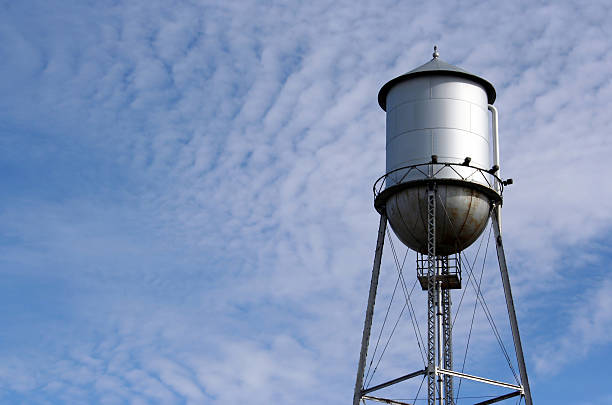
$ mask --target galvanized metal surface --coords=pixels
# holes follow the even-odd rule
[[[499,177],[499,154],[497,110],[491,105],[495,99],[495,90],[488,81],[440,60],[435,48],[433,60],[385,84],[379,93],[379,103],[387,112],[387,172],[374,185],[375,206],[381,218],[355,390],[353,404],[357,405],[362,398],[391,404],[408,405],[399,401],[365,395],[370,392],[387,387],[421,374],[427,374],[428,405],[454,405],[453,377],[471,380],[517,390],[511,393],[489,399],[481,404],[492,403],[523,394],[528,405],[532,403],[501,238],[501,196],[504,184]],[[485,229],[490,215],[493,221],[500,269],[521,378],[520,386],[453,371],[451,304],[450,285],[443,285],[443,278],[450,276],[449,254],[457,253],[471,245]],[[424,370],[400,377],[367,389],[363,389],[363,374],[367,353],[386,222],[405,245],[426,256],[421,283],[427,290],[427,366]],[[493,149],[490,144],[488,111],[492,111]]]
[[[444,368],[444,329],[443,324],[444,310],[442,300],[443,302],[443,295],[442,284],[440,280],[436,280],[436,305],[437,309],[436,318],[437,340],[437,362],[436,367],[440,368]],[[437,373],[437,387],[438,405],[444,405],[446,392],[443,375]],[[441,274],[439,265],[438,268],[436,278],[438,278]]]
[[[365,399],[372,401],[380,402],[392,405],[415,405],[404,402],[390,399],[375,397],[366,395],[362,398]]]
[[[442,262],[443,270],[440,274],[436,276],[437,281],[442,281],[442,290],[461,289],[462,284],[461,265],[461,257],[460,252],[454,255],[439,257],[438,260]],[[428,256],[417,252],[416,264],[417,270],[417,278],[423,291],[427,291],[428,287],[428,280],[427,276],[428,272]]]
[[[474,404],[475,405],[488,405],[502,401],[517,396],[522,395],[522,391],[516,391],[496,397]]]
[[[533,405],[529,382],[523,352],[518,325],[511,289],[506,260],[503,245],[500,226],[498,220],[501,215],[499,211],[500,206],[496,206],[495,211],[491,216],[500,271],[509,318],[517,360],[519,369],[522,387],[524,393],[526,405]]]
[[[427,301],[428,305],[427,332],[427,367],[428,405],[435,405],[436,393],[437,392],[436,379],[437,375],[435,362],[436,358],[436,316],[436,270],[437,272],[436,259],[437,250],[436,243],[436,183],[429,183],[426,190],[427,206],[426,222],[427,221],[426,231],[427,235],[426,243],[428,266],[428,271],[427,275],[428,281],[428,292]]]
[[[453,356],[452,333],[452,315],[451,308],[452,302],[450,289],[442,289],[442,306],[443,352],[443,364],[440,366],[446,369],[453,369]],[[453,380],[453,376],[444,375],[443,380],[445,403],[447,405],[455,405]],[[449,258],[450,257],[446,256],[440,259],[441,271],[438,272],[443,275],[448,275],[450,271]]]
[[[493,165],[498,167],[500,167],[499,148],[499,131],[498,120],[499,114],[497,109],[493,105],[489,104],[488,109],[492,114],[492,129],[493,151]],[[501,175],[498,168],[497,175],[499,178]]]
[[[493,202],[501,201],[501,196],[503,192],[504,182],[497,176],[489,172],[491,171],[475,167],[465,163],[433,163],[429,162],[419,164],[401,167],[389,172],[377,179],[373,187],[375,199],[375,205],[379,211],[378,207],[384,205],[387,197],[395,192],[399,189],[412,186],[416,183],[434,180],[439,184],[446,183],[458,183],[476,188],[485,193],[490,199]]]
[[[484,172],[491,169],[491,149],[489,131],[489,108],[495,99],[495,88],[486,80],[441,60],[436,46],[431,61],[386,83],[379,92],[379,103],[386,112],[386,170],[385,189],[406,183],[430,179],[432,174],[410,169],[417,165],[440,163],[433,168],[436,179],[450,179],[477,183],[501,194],[501,189],[490,174]],[[418,251],[424,252],[425,248],[422,237],[408,237],[406,230],[411,226],[405,226],[400,239],[404,242],[412,240],[407,246],[419,245]],[[389,217],[392,228],[396,231],[403,227]],[[497,153],[497,143],[495,138],[494,146]],[[409,217],[410,213],[398,213]],[[476,173],[473,168],[481,169]],[[405,197],[393,197],[397,200]],[[461,244],[461,249],[468,246]]]
[[[492,84],[485,79],[456,66],[447,63],[434,55],[434,58],[428,62],[410,71],[391,80],[384,85],[379,92],[378,97],[379,104],[383,110],[388,110],[387,99],[387,95],[391,88],[399,83],[419,77],[424,76],[429,76],[442,75],[451,76],[457,78],[464,78],[477,83],[485,89],[487,95],[487,99],[490,104],[493,104],[496,98],[496,93]]]
[[[383,250],[385,234],[387,225],[387,217],[383,212],[380,217],[379,227],[373,267],[367,307],[363,330],[361,347],[356,380],[354,391],[353,405],[358,405],[362,397],[363,383],[364,374],[372,323],[376,296],[379,278],[381,262]]]
[[[517,390],[522,391],[523,387],[513,384],[511,384],[482,377],[480,377],[464,373],[451,370],[443,369],[439,369],[435,371],[441,374],[452,376],[455,376],[461,378],[493,385]]]
[[[387,387],[407,380],[426,373],[426,369],[420,370],[389,381],[369,388],[362,391],[362,396],[367,394]]]
[[[487,96],[482,86],[470,80],[451,76],[420,76],[397,84],[389,90],[387,97],[386,150],[386,172],[388,173],[401,167],[430,162],[434,154],[441,163],[462,163],[469,156],[472,166],[486,170],[491,168],[489,133],[489,124]],[[414,172],[403,181],[415,180],[423,177]],[[445,177],[458,178],[457,174],[448,169]],[[468,169],[459,169],[466,174]],[[476,181],[484,183],[481,178]]]
[[[489,105],[488,108],[492,115],[492,128],[493,150],[493,165],[498,168],[496,175],[499,178],[501,178],[500,166],[499,149],[499,139],[498,118],[499,114],[497,109],[493,105]],[[496,217],[499,228],[500,234],[502,229],[501,205],[498,205],[496,211]],[[500,187],[504,185],[501,183],[495,186]],[[499,189],[495,189],[501,193],[501,188]]]
[[[452,184],[437,184],[437,195],[438,203],[435,210],[435,233],[436,255],[445,256],[461,251],[473,243],[486,227],[491,206],[489,198],[479,191],[470,187]],[[386,200],[386,212],[390,226],[401,241],[410,248],[418,252],[427,254],[428,221],[427,223],[428,195],[427,185],[417,185],[393,194]]]

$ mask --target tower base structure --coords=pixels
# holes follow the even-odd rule
[[[423,290],[427,290],[427,363],[425,369],[415,371],[372,387],[364,388],[364,375],[377,291],[385,236],[388,221],[384,204],[377,198],[375,205],[380,215],[380,221],[362,340],[353,400],[353,405],[358,405],[362,402],[371,401],[402,405],[413,405],[399,401],[371,395],[371,393],[422,375],[427,378],[427,405],[455,405],[454,386],[455,379],[464,379],[510,389],[509,393],[477,403],[477,405],[493,404],[517,396],[524,397],[526,405],[533,405],[527,374],[513,300],[503,246],[500,227],[501,209],[501,199],[491,202],[490,214],[494,234],[499,266],[514,344],[516,359],[519,366],[520,384],[513,384],[482,377],[471,375],[453,370],[451,299],[451,290],[461,288],[461,267],[460,252],[455,256],[446,255],[442,256],[436,254],[436,232],[437,206],[439,202],[436,181],[428,181],[427,186],[427,253],[417,253],[417,276]]]

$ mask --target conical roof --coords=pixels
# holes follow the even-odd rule
[[[489,104],[493,104],[496,98],[496,92],[492,84],[483,78],[466,71],[458,67],[447,63],[440,59],[435,48],[433,59],[426,63],[414,69],[387,82],[380,90],[378,96],[378,102],[382,109],[386,111],[386,101],[387,95],[393,86],[402,81],[420,76],[433,75],[451,75],[466,78],[475,82],[483,86],[487,94]]]

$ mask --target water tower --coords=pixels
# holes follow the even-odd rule
[[[532,405],[532,401],[512,296],[501,236],[501,210],[503,187],[512,183],[511,179],[503,181],[500,174],[497,122],[497,111],[493,104],[497,95],[493,85],[480,77],[442,61],[434,46],[433,60],[386,83],[378,93],[378,102],[386,114],[386,173],[374,185],[374,207],[381,216],[354,395],[353,405],[370,400],[394,404],[404,403],[373,396],[373,392],[420,375],[427,379],[427,400],[429,405],[454,405],[453,386],[454,377],[508,388],[509,392],[479,403],[490,404],[521,395],[528,405]],[[499,266],[520,377],[516,385],[453,370],[451,303],[451,289],[461,289],[461,252],[468,247],[483,233],[491,218]],[[402,243],[417,253],[417,277],[422,289],[427,292],[427,322],[426,367],[373,387],[364,388],[364,375],[387,222]]]

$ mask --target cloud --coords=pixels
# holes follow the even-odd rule
[[[53,286],[65,300],[49,300],[51,316],[11,294],[12,308],[22,306],[34,326],[7,332],[13,342],[26,339],[29,349],[8,342],[0,346],[4,365],[2,396],[24,402],[125,403],[251,402],[255,403],[316,401],[314,387],[328,403],[351,396],[377,224],[370,193],[372,182],[384,172],[384,116],[375,99],[382,83],[427,61],[435,42],[444,59],[490,79],[497,86],[502,142],[502,173],[517,181],[505,194],[504,235],[525,342],[538,342],[548,326],[559,324],[567,312],[551,310],[538,326],[539,312],[559,300],[559,291],[576,294],[582,260],[594,263],[599,278],[610,228],[610,189],[605,186],[610,104],[609,8],[601,1],[587,4],[475,3],[470,6],[382,2],[378,4],[249,2],[239,4],[120,2],[107,6],[42,3],[34,6],[9,5],[2,17],[3,59],[0,105],[3,178],[10,187],[0,205],[3,275],[26,297],[52,297],[32,281],[52,274]],[[587,326],[577,321],[556,330],[568,335],[555,344],[563,348],[577,341],[592,349],[605,344],[606,315],[596,311]],[[505,310],[495,271],[487,268],[487,296],[501,321]],[[482,320],[474,338],[484,347],[473,359],[483,366],[492,341]],[[389,374],[403,368],[401,346],[390,347]],[[387,249],[381,304],[395,274]],[[34,327],[51,326],[42,342],[28,337]],[[588,307],[602,309],[603,291]],[[404,340],[412,339],[410,328],[397,331]],[[538,372],[548,372],[535,355]],[[573,359],[592,355],[587,349]],[[21,364],[8,353],[19,353]],[[558,361],[560,371],[570,363]],[[467,333],[462,323],[457,336]],[[597,276],[586,287],[598,285]]]
[[[573,308],[568,311],[567,331],[557,338],[553,340],[552,345],[548,342],[542,349],[541,354],[536,357],[535,365],[537,370],[544,373],[556,374],[560,372],[565,365],[586,356],[593,350],[610,343],[612,332],[612,298],[609,293],[612,284],[612,280],[606,279],[601,281],[599,287],[591,293],[583,295],[573,301]]]

